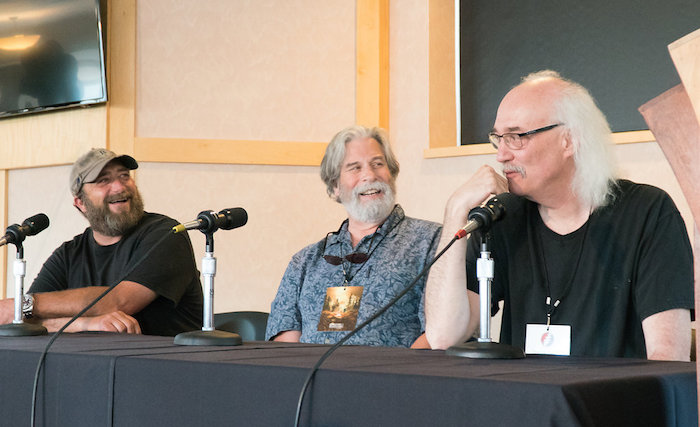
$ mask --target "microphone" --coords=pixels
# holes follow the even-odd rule
[[[10,243],[14,244],[18,244],[24,241],[25,237],[35,235],[47,228],[49,225],[49,218],[44,213],[40,213],[24,220],[22,225],[14,224],[7,227],[5,235],[0,240],[0,247]]]
[[[482,206],[474,208],[469,212],[467,224],[455,234],[456,239],[460,239],[464,237],[468,234],[478,229],[483,229],[488,230],[491,226],[492,222],[500,220],[505,215],[506,211],[504,204],[505,199],[511,197],[510,193],[502,193],[490,199]]]
[[[211,233],[219,229],[228,230],[240,227],[246,224],[248,218],[246,210],[240,207],[236,208],[223,209],[218,214],[213,211],[203,211],[198,214],[197,219],[186,223],[182,223],[172,228],[172,233],[178,233],[186,230],[197,229],[206,234]]]

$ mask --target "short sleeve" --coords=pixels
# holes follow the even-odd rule
[[[152,290],[161,296],[177,304],[185,293],[193,280],[193,275],[198,274],[191,245],[189,239],[186,234],[173,234],[169,232],[169,227],[158,227],[144,235],[133,254],[132,262],[141,262],[133,271],[126,276],[125,280],[136,282]],[[162,242],[158,242],[162,238],[166,239]],[[152,247],[153,251],[148,253]]]
[[[275,298],[272,303],[266,331],[266,340],[270,340],[281,332],[292,330],[302,331],[302,321],[298,306],[299,295],[302,278],[302,262],[300,254],[296,254],[289,263],[280,284]]]
[[[37,293],[64,290],[68,288],[66,262],[65,260],[64,245],[56,249],[43,265],[39,273],[28,290],[28,293]]]

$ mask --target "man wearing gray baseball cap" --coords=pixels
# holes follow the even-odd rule
[[[92,330],[175,336],[181,332],[202,329],[202,290],[191,244],[187,233],[171,234],[170,230],[179,222],[160,214],[145,212],[142,199],[130,171],[138,168],[137,160],[127,155],[118,155],[106,149],[96,148],[81,156],[74,164],[70,174],[70,186],[74,205],[86,218],[90,225],[83,233],[64,243],[45,262],[24,299],[23,310],[26,320],[43,324],[49,331],[57,330],[104,291],[107,287],[119,281],[118,285],[66,331],[72,332]],[[2,300],[0,304],[0,323],[10,323],[13,314],[12,300]]]

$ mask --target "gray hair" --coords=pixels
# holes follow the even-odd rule
[[[320,174],[323,181],[326,185],[327,192],[330,197],[334,197],[334,191],[338,184],[343,161],[346,153],[346,144],[351,141],[359,139],[371,138],[377,141],[382,149],[385,158],[391,175],[394,179],[398,176],[399,170],[399,164],[394,155],[385,131],[378,127],[367,128],[359,125],[355,125],[346,128],[337,133],[331,140],[326,149],[321,165]]]
[[[583,202],[589,204],[594,209],[603,206],[612,199],[613,191],[616,186],[615,179],[615,165],[610,151],[612,146],[612,133],[606,118],[587,89],[579,84],[560,76],[557,72],[550,70],[544,70],[527,75],[522,79],[523,83],[546,79],[557,79],[565,84],[559,97],[555,102],[552,120],[559,123],[563,123],[569,134],[574,147],[574,155],[575,171],[571,189]]]

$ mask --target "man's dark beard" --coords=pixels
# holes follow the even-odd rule
[[[86,209],[85,215],[93,230],[107,236],[113,237],[122,236],[129,230],[134,227],[143,216],[144,212],[144,207],[142,199],[137,189],[132,194],[128,191],[105,198],[104,202],[99,205],[92,204],[87,196],[82,200]],[[114,213],[109,210],[109,201],[122,199],[130,197],[130,207],[128,211],[121,213]]]

